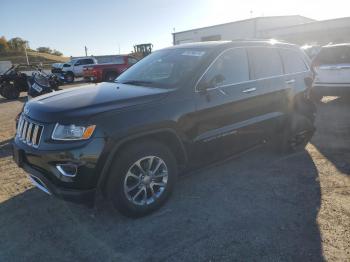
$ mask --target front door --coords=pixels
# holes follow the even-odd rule
[[[249,126],[254,122],[258,112],[257,107],[258,103],[259,87],[256,82],[250,80],[250,75],[247,54],[245,48],[233,48],[225,51],[214,61],[199,82],[196,88],[195,100],[196,104],[196,112],[193,118],[196,126],[196,136],[193,138],[195,147],[195,156],[201,161],[213,161],[248,148],[258,143],[261,137],[258,130],[249,130]],[[201,89],[204,85],[208,88],[205,90]]]

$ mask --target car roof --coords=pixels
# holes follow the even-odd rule
[[[181,44],[166,48],[164,49],[170,49],[191,48],[205,48],[212,49],[224,47],[230,47],[259,46],[264,47],[273,46],[282,47],[299,48],[297,45],[283,42],[272,39],[268,40],[264,39],[260,40],[253,39],[255,40],[240,39],[236,39],[238,40],[226,41],[216,41],[200,42]]]
[[[350,48],[350,43],[341,43],[339,44],[331,44],[323,46],[322,48],[332,48],[345,46],[349,46]]]

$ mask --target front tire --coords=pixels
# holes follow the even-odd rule
[[[65,76],[65,79],[67,83],[73,83],[75,78],[73,73],[72,72],[68,72]]]
[[[120,211],[123,215],[131,217],[140,217],[148,214],[160,208],[166,201],[172,192],[177,176],[177,165],[175,157],[169,149],[161,143],[154,141],[139,141],[128,146],[121,151],[111,169],[107,183],[107,194],[116,209]]]

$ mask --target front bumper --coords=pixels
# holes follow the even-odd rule
[[[47,193],[68,201],[87,204],[93,202],[97,185],[99,172],[98,161],[104,146],[103,139],[93,139],[82,146],[57,150],[46,150],[44,151],[33,148],[23,143],[15,138],[13,145],[13,157],[18,166],[22,168],[29,173],[29,177],[35,186]],[[57,165],[70,163],[78,166],[76,175],[72,176],[67,176],[58,170]]]
[[[38,188],[49,195],[53,195],[63,200],[72,202],[91,205],[94,202],[96,190],[95,189],[85,190],[77,190],[61,188],[56,186],[47,179],[44,174],[28,165],[29,164],[23,164],[22,167],[25,171],[29,173],[28,175],[32,183]]]

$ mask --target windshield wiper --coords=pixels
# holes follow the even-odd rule
[[[128,80],[130,81],[120,82],[123,84],[139,85],[151,85],[155,83],[151,81],[135,80]]]

